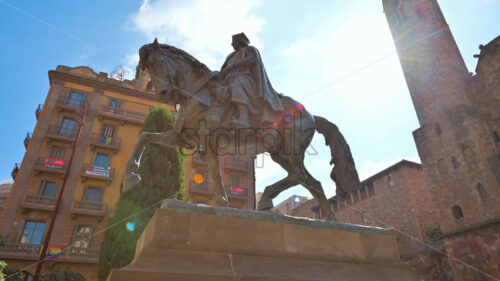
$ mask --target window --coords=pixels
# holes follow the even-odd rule
[[[45,226],[45,222],[27,221],[26,222],[24,226],[22,234],[19,240],[20,243],[33,244],[41,244],[44,232]]]
[[[93,187],[87,186],[85,188],[82,200],[87,201],[96,202],[100,202],[102,201],[103,189],[99,187]]]
[[[361,221],[365,223],[368,221],[368,220],[366,216],[366,212],[364,211],[363,211],[360,213],[361,217]]]
[[[94,232],[94,228],[93,226],[85,225],[76,225],[75,228],[73,236],[72,245],[73,247],[86,248],[90,247],[91,242],[93,233]]]
[[[438,168],[439,172],[439,173],[444,174],[446,173],[446,164],[444,159],[439,159],[437,163]]]
[[[498,132],[497,131],[493,131],[493,138],[495,143],[500,143],[500,136]]]
[[[436,123],[435,126],[436,133],[437,135],[441,135],[442,133],[442,131],[440,125]]]
[[[373,182],[371,182],[367,184],[368,196],[373,196],[375,194],[375,190],[374,187]]]
[[[387,178],[388,187],[390,188],[391,187],[394,185],[392,176],[390,174]]]
[[[113,126],[108,125],[104,125],[103,127],[102,134],[101,143],[106,144],[111,144],[113,139],[115,127]]]
[[[360,199],[363,200],[367,198],[366,188],[367,187],[363,185],[362,187],[361,185],[360,192]]]
[[[65,159],[66,149],[66,147],[58,146],[56,146],[54,145],[51,150],[50,157],[52,158],[61,159]]]
[[[486,200],[488,196],[487,197],[487,193],[484,187],[481,183],[478,183],[476,187],[477,190],[481,200]]]
[[[355,190],[353,194],[352,193],[353,197],[353,203],[355,203],[359,201],[359,190]]]
[[[66,104],[72,106],[77,107],[81,107],[83,106],[83,102],[85,97],[84,93],[76,92],[72,90],[71,90],[68,95],[67,99],[66,100]]]
[[[120,108],[122,104],[122,101],[115,99],[110,99],[109,102],[109,107],[114,108]]]
[[[75,134],[76,124],[76,120],[64,117],[63,118],[60,124],[61,124],[58,131],[58,134],[62,136],[73,137]]]
[[[456,205],[452,207],[452,214],[455,219],[460,219],[464,217],[464,215],[462,210],[460,206]]]
[[[97,153],[95,158],[94,165],[97,166],[107,168],[109,165],[110,160],[110,156],[109,154]]]
[[[453,169],[455,170],[459,169],[460,165],[456,157],[454,156],[452,157],[452,161]]]
[[[39,191],[39,195],[47,196],[52,197],[56,196],[57,192],[57,187],[56,182],[48,181],[42,181]]]
[[[465,161],[472,161],[473,159],[473,152],[471,147],[467,146],[463,148],[463,153]]]
[[[239,186],[239,176],[235,175],[230,175],[230,185],[235,186]]]
[[[339,205],[337,199],[333,199],[331,203],[331,204],[333,208],[334,213],[335,212],[339,210],[339,206],[337,205]]]

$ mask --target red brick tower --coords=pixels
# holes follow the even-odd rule
[[[498,113],[492,112],[492,102],[498,104],[499,97],[479,86],[481,74],[473,76],[469,73],[454,39],[436,0],[383,0],[384,11],[388,21],[420,125],[414,133],[415,142],[421,159],[433,202],[438,210],[435,223],[441,227],[447,253],[493,276],[500,277],[500,234],[500,141],[498,135],[500,120]],[[449,258],[455,280],[484,280],[485,275]],[[489,107],[484,106],[484,97],[488,98]]]

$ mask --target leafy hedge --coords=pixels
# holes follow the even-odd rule
[[[110,216],[100,252],[98,279],[105,281],[113,268],[120,268],[129,264],[132,260],[135,253],[136,242],[159,205],[151,206],[163,198],[171,198],[182,199],[184,188],[184,165],[185,155],[182,149],[161,147],[157,145],[150,145],[144,150],[139,171],[142,180],[141,186],[121,194],[113,214]],[[165,132],[173,129],[175,117],[165,106],[152,109],[146,118],[141,132]]]

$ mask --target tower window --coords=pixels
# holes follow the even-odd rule
[[[389,175],[387,178],[388,187],[390,188],[391,187],[394,185],[392,176]]]
[[[460,165],[456,157],[454,156],[452,157],[452,161],[453,169],[455,170],[459,169]]]
[[[481,200],[486,200],[487,196],[486,190],[485,190],[484,186],[480,183],[478,183],[476,187],[479,194]]]
[[[493,131],[493,138],[495,142],[496,143],[500,143],[500,136],[498,132],[497,131]]]
[[[471,147],[467,146],[465,147],[464,147],[463,151],[464,159],[467,161],[472,161],[473,159],[473,152]]]
[[[452,214],[455,219],[460,219],[464,217],[464,215],[462,210],[460,206],[456,205],[452,207]]]
[[[441,135],[442,133],[442,131],[440,125],[436,123],[435,126],[435,130],[437,135]]]

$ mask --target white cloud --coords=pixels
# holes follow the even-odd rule
[[[2,179],[1,181],[0,179],[0,184],[4,184],[13,183],[14,181],[10,179]]]
[[[200,0],[172,1],[161,0],[155,1],[145,0],[137,13],[133,14],[132,21],[135,28],[148,36],[152,41],[156,36],[159,41],[184,49],[212,69],[219,69],[224,59],[232,50],[231,45],[231,35],[241,32],[245,32],[252,44],[260,49],[263,47],[257,35],[265,21],[251,13],[251,9],[259,4],[257,0],[234,0],[220,0],[204,1]]]

